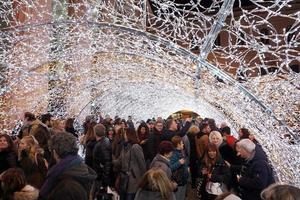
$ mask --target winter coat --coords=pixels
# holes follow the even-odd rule
[[[145,153],[145,159],[150,161],[151,162],[158,152],[158,147],[162,140],[162,133],[160,132],[155,128],[153,129],[153,133],[150,134],[148,139],[147,140],[145,144],[146,148]]]
[[[163,157],[162,155],[158,154],[154,157],[154,158],[150,166],[150,168],[158,168],[164,171],[170,180],[171,180],[172,172],[170,166],[170,161]]]
[[[36,200],[38,199],[39,191],[37,189],[30,185],[26,185],[21,191],[15,192],[14,191],[13,199],[16,200]]]
[[[47,172],[47,167],[46,167],[44,158],[39,154],[36,155],[36,162],[32,161],[29,157],[27,151],[23,150],[21,154],[21,158],[18,162],[19,167],[23,169],[27,182],[34,187],[40,189],[43,184],[46,178]]]
[[[83,162],[82,158],[77,155],[69,155],[61,160],[48,171],[47,178],[40,191],[39,198],[40,200],[44,199],[53,200],[75,200],[79,199],[84,200],[88,200],[90,190],[93,183],[97,176],[95,172],[85,164]]]
[[[134,200],[163,200],[161,193],[158,191],[154,191],[139,189],[136,195]],[[166,200],[176,200],[174,193],[172,191],[170,198]]]
[[[183,186],[187,184],[189,175],[188,169],[188,165],[187,160],[183,165],[178,161],[182,158],[184,158],[186,160],[185,152],[182,150],[175,149],[173,152],[172,156],[170,159],[170,167],[172,171],[172,180],[175,181],[178,185],[179,186]]]
[[[200,161],[201,160],[204,154],[206,148],[209,142],[209,138],[208,135],[199,133],[195,138],[196,149],[197,153],[197,157]]]
[[[18,166],[17,165],[17,157],[15,152],[14,151],[2,150],[4,151],[0,151],[0,174],[6,170],[10,168]]]
[[[114,163],[116,166],[120,167],[120,171],[124,173],[129,173],[129,181],[127,191],[127,193],[136,193],[137,189],[138,189],[138,185],[141,180],[142,177],[146,171],[146,165],[143,153],[143,151],[140,145],[138,144],[124,143],[120,156]]]
[[[96,172],[98,176],[97,179],[102,181],[103,186],[105,187],[109,185],[110,185],[111,181],[111,174],[110,174],[112,166],[112,152],[110,142],[108,138],[104,137],[102,137],[96,144],[93,151],[93,168]]]
[[[223,141],[221,145],[219,147],[219,151],[223,159],[227,161],[231,164],[238,164],[239,162],[238,155],[237,157],[237,152],[230,147],[227,143],[226,141]]]
[[[253,158],[247,161],[245,165],[243,172],[242,170],[242,175],[238,182],[239,185],[241,190],[242,198],[244,200],[251,200],[255,199],[259,200],[260,198],[260,193],[271,184],[275,182],[272,169],[267,161],[267,158],[263,151],[258,147],[256,147]]]
[[[93,168],[93,151],[95,146],[97,142],[94,138],[93,140],[88,140],[86,143],[85,161],[85,162],[89,167]]]

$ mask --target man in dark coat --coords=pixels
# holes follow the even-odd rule
[[[166,123],[166,130],[163,135],[162,138],[162,140],[172,141],[171,140],[173,136],[177,135],[181,137],[184,137],[186,134],[191,125],[191,118],[187,118],[184,126],[179,132],[178,130],[178,126],[175,120],[173,119],[168,119]]]
[[[47,178],[40,191],[39,195],[39,199],[56,200],[75,200],[79,199],[84,200],[88,200],[91,187],[93,183],[97,176],[95,172],[85,164],[82,159],[78,154],[78,148],[76,138],[72,135],[65,132],[61,132],[51,138],[49,145],[53,156],[57,163],[51,167],[48,172]]]
[[[163,130],[163,122],[161,121],[156,121],[154,129],[153,128],[153,133],[150,133],[148,140],[147,140],[145,145],[146,147],[145,155],[145,159],[147,164],[150,164],[158,152],[158,147],[162,140]]]
[[[109,139],[105,137],[105,127],[101,124],[99,124],[94,127],[94,132],[96,136],[96,140],[97,142],[94,148],[93,153],[93,168],[96,172],[98,176],[97,179],[100,186],[104,188],[110,185],[111,183],[111,178],[110,174],[112,167],[112,152],[110,143]]]
[[[261,152],[263,151],[256,150],[256,146],[251,140],[247,139],[243,139],[237,143],[237,148],[238,152],[242,158],[246,159],[246,163],[245,168],[241,176],[237,176],[238,185],[240,186],[240,190],[241,196],[243,200],[257,200],[261,199],[260,194],[262,190],[266,188],[270,185],[275,182],[273,175],[272,170],[267,161],[266,155]]]

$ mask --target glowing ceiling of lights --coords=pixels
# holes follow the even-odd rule
[[[236,128],[245,126],[251,130],[262,143],[274,166],[280,181],[300,186],[299,158],[300,154],[299,139],[300,81],[299,74],[293,72],[292,67],[300,61],[299,48],[299,2],[290,0],[281,1],[241,0],[190,1],[154,0],[149,1],[129,0],[124,1],[104,0],[51,0],[37,1],[20,0],[12,2],[6,1],[0,3],[0,63],[1,69],[0,112],[2,132],[9,132],[16,121],[24,111],[32,111],[38,114],[50,111],[60,117],[75,116],[79,122],[88,114],[96,110],[113,115],[117,114],[121,116],[133,115],[136,120],[159,116],[166,117],[173,112],[187,108],[198,112],[201,116],[214,118],[219,122],[226,119]],[[282,138],[288,133],[297,143],[293,146]],[[285,21],[279,25],[276,21]]]

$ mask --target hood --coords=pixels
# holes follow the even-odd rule
[[[39,193],[39,191],[35,188],[30,185],[26,185],[22,190],[14,193],[14,200],[37,200]]]
[[[154,163],[155,162],[160,162],[164,163],[169,166],[170,165],[170,161],[163,157],[162,155],[158,154],[157,154],[153,160],[152,162]]]

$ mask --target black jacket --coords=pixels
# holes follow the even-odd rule
[[[93,140],[90,140],[86,142],[86,147],[85,158],[85,162],[89,167],[93,168],[93,151],[95,146],[97,142],[94,138]]]
[[[7,151],[5,150],[0,152],[0,174],[6,170],[12,167],[16,167],[17,163],[17,157],[15,153],[16,152],[11,151]]]
[[[105,137],[102,137],[96,144],[93,151],[93,168],[96,172],[98,176],[97,180],[101,180],[103,186],[105,187],[111,184],[111,178],[110,174],[112,166],[112,154],[111,145],[109,139]]]
[[[242,170],[242,175],[238,183],[240,187],[241,191],[242,199],[248,200],[252,200],[254,199],[259,200],[261,191],[267,187],[271,184],[275,182],[273,175],[273,172],[271,167],[267,161],[267,158],[263,151],[258,146],[255,151],[254,157],[246,163],[243,172]]]
[[[158,152],[158,147],[160,143],[162,140],[162,133],[158,132],[158,131],[155,127],[153,130],[153,133],[150,134],[149,137],[146,142],[145,147],[145,160],[149,160],[151,162]]]

